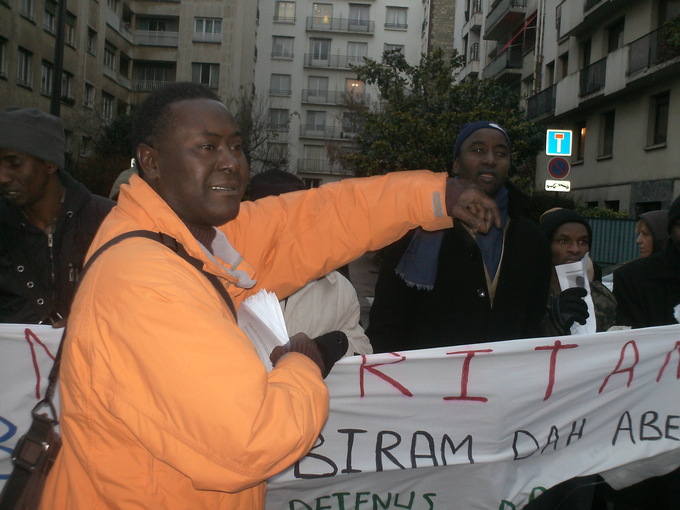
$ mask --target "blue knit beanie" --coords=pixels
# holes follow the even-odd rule
[[[488,121],[479,121],[471,123],[465,124],[460,128],[462,129],[456,139],[454,146],[454,160],[458,157],[459,151],[462,144],[468,137],[478,130],[487,128],[499,130],[505,137],[509,148],[511,151],[511,143],[508,135],[502,127],[495,123]]]

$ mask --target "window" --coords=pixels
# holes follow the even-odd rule
[[[285,23],[291,23],[295,22],[295,2],[281,1],[276,1],[276,12],[274,17],[274,21]]]
[[[586,123],[587,122],[583,121],[576,124],[573,131],[575,145],[573,153],[575,157],[576,161],[583,161],[585,152],[586,132]]]
[[[585,202],[586,208],[591,209],[597,208],[599,204],[599,201],[595,200],[596,201],[587,201]]]
[[[175,72],[173,64],[165,64],[142,62],[138,62],[134,67],[133,71],[134,75],[134,89],[140,91],[154,91],[159,87],[166,83],[175,81]]]
[[[363,63],[363,59],[367,56],[367,50],[368,46],[367,43],[359,42],[348,42],[347,46],[348,62],[359,63]]]
[[[316,98],[317,103],[319,100],[328,101],[328,89],[329,81],[328,77],[310,76],[308,79],[308,98],[311,99]]]
[[[157,32],[176,31],[176,24],[174,20],[166,19],[143,18],[138,20],[138,27],[142,30],[146,30],[152,32]]]
[[[407,8],[403,7],[387,7],[386,15],[385,28],[392,29],[408,29],[407,20]]]
[[[648,145],[658,145],[667,143],[668,124],[670,97],[670,92],[667,91],[651,97],[649,115],[648,140]]]
[[[608,42],[608,52],[610,53],[623,46],[624,24],[624,18],[622,18],[613,24],[609,26],[607,30]]]
[[[64,71],[62,74],[62,84],[61,91],[62,101],[67,104],[74,104],[73,76],[71,73]]]
[[[614,130],[615,124],[615,111],[611,110],[601,115],[600,124],[600,136],[598,156],[601,157],[611,157],[613,153]]]
[[[610,210],[619,212],[620,208],[620,201],[618,200],[605,200],[604,203],[605,207]]]
[[[102,92],[102,115],[105,120],[113,120],[114,105],[115,101],[115,97],[105,92]]]
[[[32,20],[34,17],[34,0],[21,0],[19,9],[21,14],[27,17]]]
[[[345,88],[346,92],[352,95],[363,94],[364,92],[364,82],[354,79],[346,79]]]
[[[360,125],[361,119],[361,114],[358,112],[343,112],[342,123],[342,131],[341,137],[344,138],[348,137],[348,134],[356,133]]]
[[[92,139],[88,136],[84,136],[81,138],[80,151],[80,155],[86,157],[91,156],[93,151],[92,146]]]
[[[312,111],[307,111],[306,121],[307,119],[306,126],[307,130],[325,132],[326,116],[326,111]]]
[[[360,31],[364,32],[368,31],[370,23],[370,5],[350,4],[349,17],[349,29],[353,31]]]
[[[32,88],[32,53],[23,48],[19,47],[18,50],[17,73],[17,84],[25,87]]]
[[[404,45],[396,44],[385,43],[384,46],[384,52],[388,52],[395,51],[403,53],[404,47]]]
[[[107,0],[107,5],[109,9],[115,13],[118,9],[118,0]]]
[[[555,70],[555,63],[556,62],[552,61],[546,64],[545,71],[545,87],[548,88],[554,84]]]
[[[72,13],[67,12],[65,22],[65,30],[64,37],[65,43],[75,48],[76,38],[76,18]]]
[[[8,43],[6,39],[0,37],[0,78],[7,78],[8,54],[7,55],[8,48]]]
[[[294,37],[289,37],[273,36],[272,57],[273,58],[292,59],[294,55],[293,50]]]
[[[331,40],[327,39],[310,39],[311,49],[311,55],[312,63],[316,63],[327,64],[330,58],[330,54]]]
[[[211,88],[219,88],[219,64],[203,63],[192,63],[192,81],[196,83],[200,83]]]
[[[332,17],[332,10],[333,6],[331,4],[313,3],[313,13],[312,18],[313,26],[317,27],[320,25],[330,25]]]
[[[86,46],[86,50],[92,55],[96,55],[97,45],[97,32],[88,26]]]
[[[194,41],[203,42],[221,42],[221,36],[222,20],[215,18],[195,18],[195,24]]]
[[[288,131],[289,121],[289,110],[287,109],[269,108],[269,129],[273,130],[282,131]]]
[[[56,3],[52,0],[46,0],[44,8],[43,26],[45,30],[52,34],[56,34],[56,19],[55,15],[56,9]]]
[[[306,189],[310,189],[317,188],[321,185],[321,179],[319,178],[304,178],[302,179]]]
[[[88,108],[93,108],[95,101],[95,87],[89,83],[85,83],[84,86],[83,105]]]
[[[104,66],[109,69],[115,70],[116,62],[116,48],[107,42],[105,46],[104,53]]]
[[[53,80],[53,65],[47,61],[43,60],[41,64],[41,74],[40,91],[42,95],[51,96],[52,92]]]
[[[291,96],[291,74],[271,74],[270,83],[270,87],[269,94],[273,96]]]
[[[569,53],[565,51],[565,53],[559,56],[558,64],[559,64],[558,68],[558,72],[559,80],[566,78],[568,74],[569,70]]]

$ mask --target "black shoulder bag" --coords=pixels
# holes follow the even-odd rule
[[[61,438],[56,429],[58,422],[58,415],[53,402],[53,397],[57,387],[63,342],[66,336],[65,330],[48,379],[49,383],[44,397],[32,410],[32,423],[27,433],[20,438],[12,454],[13,470],[0,495],[0,510],[34,510],[38,508],[45,481],[61,447]],[[142,237],[157,241],[169,248],[205,275],[226,302],[235,318],[236,311],[232,300],[227,291],[216,276],[203,270],[203,262],[191,256],[177,240],[168,235],[145,230],[137,230],[122,234],[110,240],[99,248],[88,261],[81,272],[80,282],[87,270],[98,257],[102,253],[111,246],[131,237]]]

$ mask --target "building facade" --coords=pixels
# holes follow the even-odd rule
[[[572,155],[565,157],[571,167],[567,176],[573,197],[583,205],[627,211],[632,218],[643,212],[667,207],[680,192],[680,50],[668,42],[680,29],[680,1],[671,0],[464,0],[458,4],[454,44],[466,57],[466,64],[460,74],[459,79],[493,78],[518,91],[524,99],[528,118],[549,128],[572,131]],[[543,153],[537,159],[536,190],[545,190],[545,181],[552,178],[547,170],[551,159]]]
[[[378,99],[375,91],[358,80],[355,68],[364,64],[364,57],[380,60],[384,50],[400,50],[409,62],[415,64],[419,63],[426,26],[423,22],[425,9],[424,4],[410,0],[366,0],[354,2],[331,0],[316,2],[308,0],[286,1],[260,0],[257,39],[257,62],[255,74],[255,88],[257,96],[266,101],[269,114],[269,129],[271,133],[267,151],[275,165],[297,174],[310,188],[348,176],[333,156],[352,149],[352,138],[356,124],[355,114],[347,107],[348,103],[358,102],[371,105]]]
[[[92,154],[92,142],[101,132],[102,126],[118,116],[129,112],[131,105],[139,104],[148,93],[169,82],[190,81],[202,83],[214,89],[222,97],[230,97],[243,87],[252,85],[254,75],[257,2],[200,0],[185,1],[173,0],[69,0],[65,14],[65,22],[60,114],[66,126],[68,158],[72,161]],[[52,0],[0,0],[0,109],[8,106],[37,107],[49,112],[53,86],[56,34],[59,4]]]

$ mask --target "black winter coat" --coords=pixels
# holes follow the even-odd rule
[[[476,242],[459,222],[445,233],[440,251],[436,283],[431,291],[410,287],[394,272],[412,237],[412,232],[386,249],[375,291],[367,333],[375,352],[386,352],[542,336],[541,322],[546,310],[550,282],[551,260],[549,244],[541,229],[529,219],[513,214],[513,196],[511,191],[509,214],[511,219],[506,232],[504,249],[493,307],[491,307],[481,252]]]
[[[675,324],[674,309],[680,302],[680,253],[670,240],[665,248],[647,257],[629,262],[614,272],[614,295],[617,301],[617,319],[616,324],[639,328]]]
[[[65,187],[65,201],[58,218],[55,233],[49,238],[44,231],[33,225],[21,211],[8,203],[0,200],[0,322],[36,324],[46,320],[56,312],[64,318],[68,315],[84,257],[103,219],[115,204],[112,200],[91,194],[86,188],[61,169],[59,175]]]

